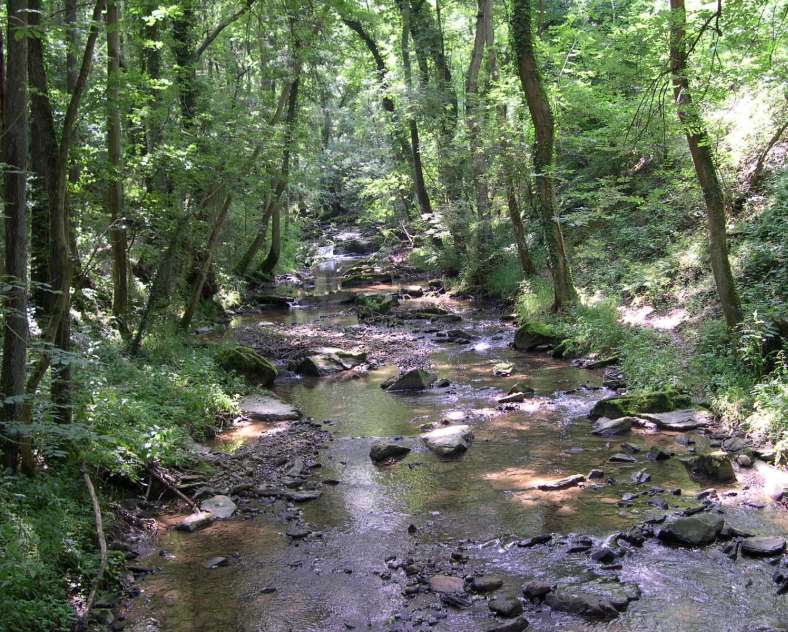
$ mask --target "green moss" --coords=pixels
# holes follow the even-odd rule
[[[561,342],[561,338],[555,328],[547,323],[539,322],[531,322],[523,325],[516,331],[514,343],[515,348],[519,350],[530,351],[543,345],[550,345],[555,346]]]
[[[600,400],[592,409],[590,415],[595,418],[599,417],[616,418],[644,413],[661,413],[692,406],[691,397],[672,388],[667,388],[661,391],[649,392],[643,392]]]
[[[250,347],[235,346],[222,349],[217,355],[217,362],[224,369],[228,371],[235,371],[255,380],[264,386],[271,386],[277,374],[277,370],[272,363]]]

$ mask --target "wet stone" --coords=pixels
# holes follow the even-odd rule
[[[585,480],[585,476],[580,474],[576,474],[553,481],[542,483],[537,485],[536,488],[542,491],[553,491],[567,489],[573,487],[575,487]]]
[[[228,565],[229,562],[227,558],[222,556],[217,556],[209,559],[204,562],[203,566],[208,569],[214,569],[219,567]]]
[[[469,425],[456,425],[443,427],[420,436],[428,448],[440,456],[455,456],[465,452],[473,438],[473,434]]]
[[[298,420],[302,417],[302,413],[292,406],[284,402],[272,394],[268,393],[247,396],[241,400],[239,405],[243,413],[252,420],[269,422]]]
[[[659,533],[659,539],[685,546],[700,546],[713,542],[721,531],[724,525],[724,519],[717,515],[706,513],[686,517],[678,518],[664,526]]]
[[[669,431],[684,432],[706,426],[711,420],[710,414],[705,411],[692,409],[683,409],[662,413],[646,413],[638,415],[642,418],[653,423],[660,429]]]
[[[786,543],[784,538],[780,537],[752,537],[743,539],[741,550],[745,555],[770,557],[781,554],[786,549]]]
[[[217,495],[201,503],[201,508],[204,512],[208,512],[212,514],[214,518],[223,519],[229,518],[235,513],[237,506],[228,496],[222,495]]]
[[[500,577],[493,575],[485,575],[483,576],[478,576],[473,578],[471,586],[474,591],[483,593],[495,591],[503,586],[503,582]]]
[[[323,493],[319,490],[303,490],[299,491],[290,491],[286,492],[285,497],[290,501],[298,503],[306,502],[318,499]]]
[[[550,583],[542,581],[529,581],[523,587],[523,594],[530,599],[534,600],[539,599],[543,599],[554,588]]]
[[[642,469],[632,475],[631,479],[633,483],[638,484],[644,484],[651,480],[651,475],[646,469]]]
[[[487,629],[487,632],[521,632],[525,630],[529,627],[529,623],[524,617],[520,617],[515,620],[500,624]]]
[[[491,600],[488,604],[489,609],[497,615],[506,618],[513,618],[519,616],[523,611],[523,606],[519,599],[512,597],[499,597]]]
[[[408,454],[411,450],[409,447],[395,443],[376,443],[371,446],[369,455],[372,461],[377,463],[391,459],[397,459],[402,458]]]
[[[636,584],[623,584],[615,580],[600,579],[580,584],[562,586],[547,595],[545,603],[555,610],[583,616],[593,619],[602,619],[607,620],[617,617],[620,611],[625,610],[630,601],[638,599],[641,592]]]
[[[602,479],[604,476],[604,471],[600,469],[593,469],[588,473],[587,477],[589,480],[593,480]]]
[[[203,528],[211,524],[214,520],[213,515],[207,511],[203,511],[188,516],[177,525],[177,529],[182,531],[193,532]]]
[[[622,417],[614,419],[610,419],[603,417],[594,422],[592,433],[596,435],[605,436],[612,436],[626,433],[630,431],[633,424],[633,417]]]
[[[464,591],[464,581],[462,578],[445,575],[436,575],[431,577],[429,581],[431,591],[439,593],[455,593]]]
[[[294,540],[297,540],[305,538],[313,532],[308,528],[302,525],[293,525],[286,530],[286,535]]]
[[[630,455],[622,453],[616,453],[611,455],[608,460],[615,463],[633,463],[638,462],[636,458]]]
[[[660,461],[669,459],[672,454],[661,447],[655,445],[650,448],[646,455],[647,459],[654,461]]]

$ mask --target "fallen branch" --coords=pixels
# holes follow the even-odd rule
[[[92,503],[95,521],[96,532],[100,553],[100,564],[99,569],[86,602],[81,621],[83,629],[86,626],[90,611],[94,603],[98,587],[103,579],[108,564],[107,553],[107,546],[103,528],[103,523],[100,505],[93,485],[84,463],[81,467],[84,482],[90,496]]]
[[[161,482],[164,485],[187,503],[194,511],[198,511],[199,507],[195,501],[189,498],[178,489],[174,484],[167,480],[165,476],[152,464],[148,464],[147,468],[151,475]]]

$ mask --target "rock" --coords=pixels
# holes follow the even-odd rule
[[[591,410],[590,417],[595,418],[606,417],[612,419],[630,416],[642,416],[642,413],[662,413],[689,406],[692,402],[687,395],[680,393],[674,389],[669,388],[662,391],[612,397],[598,401]]]
[[[786,543],[784,538],[780,537],[750,537],[742,540],[742,545],[741,550],[744,555],[757,556],[769,557],[781,554],[786,549]]]
[[[579,485],[581,482],[585,481],[585,476],[580,474],[575,474],[553,481],[542,483],[537,485],[536,488],[542,491],[552,491],[565,489]]]
[[[500,577],[492,575],[485,575],[483,576],[478,576],[473,578],[471,586],[474,591],[482,593],[491,592],[501,588],[503,581]]]
[[[497,615],[506,618],[513,618],[522,614],[523,610],[523,606],[519,599],[512,597],[498,597],[488,602],[489,609]]]
[[[424,288],[420,286],[414,285],[403,286],[402,291],[403,293],[408,295],[413,298],[418,298],[424,296]]]
[[[592,434],[603,436],[612,436],[626,433],[630,431],[633,424],[633,417],[621,417],[613,419],[602,417],[597,420],[594,424]]]
[[[722,442],[722,449],[728,452],[739,452],[748,448],[750,443],[739,437],[732,437],[727,439]]]
[[[615,552],[610,548],[606,546],[602,546],[592,551],[590,556],[592,560],[604,564],[608,564],[614,561],[617,556]]]
[[[438,332],[437,337],[448,342],[464,344],[468,343],[476,339],[476,336],[462,329],[451,329],[444,332]]]
[[[591,469],[587,476],[588,480],[595,480],[604,478],[604,471],[600,469]]]
[[[529,627],[529,623],[524,617],[520,617],[515,620],[500,624],[488,629],[487,632],[522,632]]]
[[[429,579],[430,588],[433,592],[440,593],[449,593],[464,592],[464,581],[462,578],[445,575],[434,575]]]
[[[619,367],[609,367],[604,370],[602,385],[610,389],[615,390],[623,389],[626,385],[625,376]]]
[[[310,529],[302,525],[295,524],[287,529],[286,534],[289,537],[295,540],[303,539],[310,535],[312,532]]]
[[[615,453],[609,457],[608,461],[612,462],[623,463],[633,463],[638,462],[636,458],[630,455],[622,453]]]
[[[422,390],[427,389],[436,381],[437,377],[435,374],[425,370],[417,368],[402,372],[397,375],[390,378],[381,384],[381,387],[389,391],[403,391]]]
[[[706,411],[695,409],[685,409],[668,412],[640,414],[640,417],[655,424],[659,429],[680,432],[684,432],[707,426],[711,419],[711,415]]]
[[[498,398],[497,402],[501,404],[514,403],[519,403],[523,402],[526,398],[526,394],[522,393],[513,393],[513,394]]]
[[[271,393],[261,393],[244,397],[239,404],[240,408],[244,415],[254,420],[270,422],[296,420],[302,418],[302,413],[297,409],[283,401]]]
[[[507,377],[511,375],[514,369],[513,363],[497,363],[493,368],[493,375],[501,377]]]
[[[643,484],[651,480],[651,475],[646,469],[642,469],[632,475],[631,479],[633,483],[638,484]]]
[[[512,386],[508,392],[509,395],[520,394],[527,396],[532,396],[535,392],[533,388],[521,382],[517,382]]]
[[[338,348],[324,347],[315,350],[307,356],[301,359],[296,366],[296,371],[300,374],[308,376],[318,377],[348,370],[357,366],[366,361],[366,353],[362,351],[346,351]]]
[[[306,502],[318,499],[323,493],[319,490],[299,490],[297,491],[288,491],[283,495],[290,501],[298,503]]]
[[[398,305],[399,301],[396,294],[372,293],[358,296],[356,300],[356,308],[360,315],[373,315],[388,314],[392,309]]]
[[[717,451],[693,456],[681,459],[682,463],[694,474],[699,475],[716,482],[726,483],[736,481],[735,476],[730,457],[725,453],[721,451]]]
[[[434,384],[436,388],[446,388],[451,385],[451,381],[445,378],[441,378],[443,379],[440,379]]]
[[[736,461],[738,465],[744,468],[749,468],[753,466],[753,461],[751,457],[746,454],[740,454],[736,456]]]
[[[430,450],[441,456],[452,456],[460,454],[466,451],[473,438],[473,434],[468,425],[458,425],[454,426],[445,426],[420,436]]]
[[[208,512],[212,514],[214,518],[224,519],[228,519],[235,513],[237,506],[228,496],[222,495],[216,495],[206,500],[201,503],[201,508],[204,512]]]
[[[724,519],[718,515],[706,513],[701,513],[686,517],[678,518],[667,524],[659,531],[659,539],[687,546],[699,546],[708,544],[714,541],[724,526]]]
[[[635,454],[641,452],[641,446],[632,443],[626,442],[620,444],[620,448],[627,454]]]
[[[234,371],[242,374],[265,387],[270,387],[277,375],[277,371],[271,362],[251,348],[242,346],[235,346],[220,350],[217,356],[217,362],[225,371]]]
[[[219,567],[228,565],[229,561],[226,557],[218,556],[209,559],[204,562],[203,566],[208,569],[214,569]]]
[[[541,581],[529,581],[523,587],[523,594],[531,600],[542,599],[550,592],[553,590],[553,586],[549,583]]]
[[[651,447],[646,455],[647,459],[654,461],[659,461],[668,459],[671,457],[671,453],[659,446],[655,445]]]
[[[521,326],[516,332],[514,340],[514,348],[523,351],[532,351],[541,346],[554,346],[560,343],[561,339],[551,326],[543,323],[533,322]]]
[[[400,444],[392,443],[386,443],[378,442],[371,446],[369,455],[372,461],[377,463],[391,459],[398,459],[402,458],[410,452],[411,448],[405,446]]]
[[[561,586],[547,595],[544,602],[555,610],[583,616],[593,619],[602,619],[607,620],[617,617],[620,611],[625,610],[630,601],[640,598],[640,590],[636,584],[623,584],[617,581],[604,578],[578,584]]]
[[[261,294],[255,293],[247,296],[249,301],[254,303],[261,307],[269,309],[274,309],[289,310],[292,298],[270,294]]]
[[[195,513],[188,516],[179,523],[176,528],[182,531],[193,532],[203,528],[211,524],[214,520],[213,515],[207,511],[204,511]]]

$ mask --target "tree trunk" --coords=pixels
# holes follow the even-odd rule
[[[235,274],[241,277],[245,276],[255,256],[263,246],[265,242],[273,210],[273,196],[269,195],[262,213],[260,226],[254,239],[241,258],[234,269]]]
[[[471,167],[476,195],[476,208],[479,223],[486,221],[489,209],[489,192],[485,178],[486,160],[484,148],[480,133],[480,125],[478,109],[480,100],[478,79],[484,55],[484,50],[487,37],[486,30],[486,24],[490,20],[491,0],[478,0],[478,9],[476,22],[475,37],[465,86],[466,98],[466,119],[471,157]]]
[[[279,200],[287,187],[289,175],[289,165],[291,150],[291,145],[293,141],[293,131],[296,123],[298,96],[300,79],[300,66],[298,66],[299,73],[295,77],[288,98],[288,108],[286,118],[286,130],[284,142],[281,171],[273,193],[273,203],[271,219],[271,243],[268,255],[259,268],[259,272],[264,275],[271,275],[279,261],[281,250],[281,207]]]
[[[535,137],[533,156],[536,199],[542,221],[554,288],[554,310],[559,311],[576,300],[577,296],[567,258],[554,191],[554,122],[543,80],[539,72],[534,51],[530,0],[513,0],[511,23],[513,45],[520,79],[534,127]]]
[[[413,165],[414,183],[417,197],[422,214],[432,214],[432,208],[425,181],[423,171],[418,124],[412,113],[408,118],[408,124]],[[403,17],[403,28],[401,42],[401,49],[406,89],[409,101],[413,100],[412,89],[412,72],[409,45],[409,29]]]
[[[700,113],[692,98],[687,70],[686,15],[684,0],[670,0],[671,17],[670,40],[670,63],[675,102],[679,119],[684,129],[698,181],[703,193],[707,214],[710,256],[712,269],[724,317],[729,328],[734,328],[741,320],[740,303],[729,261],[726,232],[726,203],[715,165],[710,140]]]
[[[107,103],[107,143],[109,164],[108,203],[111,224],[110,228],[113,289],[112,310],[118,329],[124,337],[128,336],[128,254],[125,221],[123,214],[123,169],[121,140],[120,89],[121,72],[120,63],[119,0],[109,0],[106,17],[107,52],[108,58],[106,95]]]
[[[28,333],[27,310],[27,267],[28,261],[27,210],[27,174],[28,134],[27,116],[28,102],[27,89],[28,37],[25,33],[28,16],[28,0],[7,0],[7,42],[8,50],[3,103],[3,160],[6,164],[4,176],[5,274],[11,286],[6,294],[4,317],[3,356],[0,372],[0,391],[4,400],[2,411],[2,422],[21,422],[24,417],[24,405]],[[2,441],[4,465],[16,471],[18,465],[19,449],[14,437],[16,433],[4,429]]]

